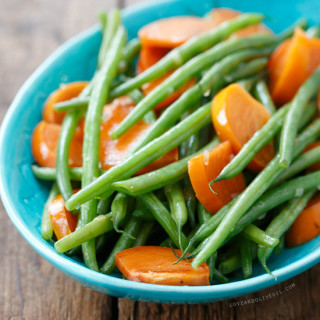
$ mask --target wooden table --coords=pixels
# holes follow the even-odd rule
[[[148,303],[142,303],[116,298],[99,293],[85,287],[67,277],[43,259],[27,244],[8,219],[2,204],[0,206],[0,319],[27,319],[86,319],[146,319],[150,320],[163,319],[247,319],[320,319],[319,289],[320,285],[319,265],[301,275],[269,289],[234,300],[200,305],[171,305]],[[66,40],[95,23],[97,10],[128,6],[139,1],[136,0],[93,0],[89,1],[79,0],[56,0],[52,1],[36,0],[2,0],[0,14],[0,118],[2,119],[15,94],[27,78],[43,60]],[[259,302],[249,303],[254,299]]]

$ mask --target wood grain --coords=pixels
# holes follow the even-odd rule
[[[275,287],[238,299],[201,305],[171,305],[136,302],[122,299],[117,299],[94,291],[83,286],[72,280],[54,268],[37,254],[25,241],[9,220],[1,203],[0,206],[0,319],[93,319],[146,319],[150,320],[165,319],[238,319],[320,319],[319,293],[320,281],[319,275],[320,267],[317,266],[297,277]],[[46,57],[66,40],[95,23],[98,10],[140,2],[136,0],[93,0],[89,1],[79,0],[57,0],[53,1],[35,0],[2,0],[0,14],[0,57],[1,61],[0,94],[0,119],[2,119],[14,96],[25,80]],[[261,300],[271,294],[264,301],[242,305],[249,299]],[[285,293],[286,288],[293,284],[295,286]],[[280,295],[279,290],[285,291]]]

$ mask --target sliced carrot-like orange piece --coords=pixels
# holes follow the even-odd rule
[[[190,263],[192,260],[189,261],[183,260],[176,264],[177,258],[170,248],[151,246],[141,246],[123,250],[115,255],[115,264],[126,279],[134,281],[155,284],[178,286],[182,286],[186,285],[193,286],[200,286],[209,285],[209,269],[206,263],[201,264],[197,270],[193,269]],[[182,253],[179,249],[174,249],[175,253],[180,256]]]
[[[45,121],[41,121],[34,130],[32,137],[32,152],[33,156],[36,161],[40,166],[49,167],[55,167],[56,163],[56,150],[59,138],[61,127],[58,125],[53,123],[49,123]],[[80,127],[77,130],[71,143],[69,155],[69,166],[74,167],[82,167],[82,149],[83,133]]]
[[[100,161],[103,169],[106,170],[122,162],[126,155],[137,141],[143,137],[151,125],[141,121],[140,121],[127,132],[117,140],[112,140],[110,135],[114,128],[131,112],[134,107],[134,104],[130,98],[126,97],[122,97],[115,100],[104,108],[103,119],[101,127],[100,146]],[[178,160],[178,149],[174,147],[174,149],[139,171],[138,174],[152,171],[173,162]]]
[[[316,38],[309,38],[305,32],[301,29],[297,28],[292,38],[284,42],[274,51],[269,60],[268,67],[270,79],[270,91],[273,99],[277,105],[281,105],[291,100],[294,96],[298,89],[308,78],[320,64],[320,39]]]
[[[139,37],[143,46],[152,46],[166,48],[174,48],[184,43],[193,37],[198,35],[211,29],[212,25],[211,21],[194,16],[182,16],[176,17],[168,18],[157,20],[141,28],[138,34]]]
[[[259,102],[252,97],[247,91],[237,84],[231,84],[216,95],[212,102],[212,118],[215,129],[221,141],[230,141],[234,153],[238,153],[244,144],[253,136],[255,132],[262,128],[269,119],[270,115],[266,108]],[[256,155],[249,165],[248,168],[256,172],[262,170],[275,155],[273,147],[271,143],[269,143]]]
[[[297,246],[305,243],[317,237],[320,233],[320,199],[319,194],[315,199],[308,204],[306,208],[302,211],[293,224],[287,233],[286,236],[287,243],[289,247]]]
[[[44,106],[43,113],[43,119],[48,122],[53,123],[61,124],[65,115],[65,112],[59,112],[55,110],[54,105],[57,103],[71,99],[78,96],[85,87],[87,86],[88,82],[71,82],[73,83],[64,84],[58,89],[52,93],[50,95],[46,101]]]
[[[231,179],[221,181],[214,183],[213,188],[216,193],[215,195],[209,188],[209,183],[217,177],[225,166],[229,163],[233,156],[231,145],[229,141],[227,141],[220,144],[211,150],[192,158],[188,163],[188,172],[193,188],[200,203],[211,213],[215,213],[245,189],[246,185],[242,173]]]
[[[52,224],[53,230],[58,240],[68,235],[73,232],[76,228],[78,217],[77,215],[74,215],[65,208],[65,202],[62,195],[58,195],[55,199],[53,199],[49,206],[49,214],[50,220]]]
[[[137,65],[137,72],[139,73],[144,71],[160,60],[164,56],[167,54],[169,50],[164,48],[148,47],[142,47],[141,51]],[[196,82],[195,78],[191,78],[176,91],[174,92],[155,107],[155,110],[160,110],[170,105],[176,100],[187,90],[194,86]],[[168,78],[175,71],[171,71],[157,79],[143,85],[142,90],[144,95],[147,95]]]
[[[211,20],[212,20],[212,26],[214,27],[218,26],[222,23],[236,18],[242,14],[242,12],[235,10],[227,8],[216,8],[211,11],[209,15]],[[269,35],[272,34],[271,30],[268,28],[263,24],[258,24],[256,25],[250,26],[238,31],[233,34],[232,34],[230,38],[239,37],[247,37],[254,34],[261,33]]]

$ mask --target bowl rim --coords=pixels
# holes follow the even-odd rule
[[[296,261],[284,267],[272,271],[278,281],[268,274],[263,274],[249,279],[223,284],[207,286],[177,286],[159,285],[130,281],[99,273],[65,258],[65,256],[60,255],[53,250],[49,250],[47,243],[38,241],[28,227],[19,217],[14,202],[9,193],[5,175],[5,169],[4,152],[8,144],[6,139],[7,133],[12,117],[16,113],[23,97],[30,88],[39,75],[46,70],[49,65],[66,51],[81,40],[91,37],[98,32],[98,26],[94,26],[69,39],[64,43],[39,66],[26,81],[16,95],[5,116],[1,125],[0,132],[0,193],[4,206],[9,217],[20,233],[25,239],[39,254],[56,267],[73,278],[92,284],[98,287],[102,286],[114,292],[121,292],[129,290],[135,299],[138,297],[145,297],[141,300],[148,300],[148,293],[154,293],[179,294],[184,295],[173,299],[170,296],[157,299],[162,302],[178,302],[186,300],[196,303],[207,301],[221,300],[232,297],[248,294],[259,290],[264,289],[288,279],[312,267],[320,261],[320,248],[312,251]],[[143,9],[149,9],[161,4],[155,1],[151,1],[147,3],[140,3],[131,7],[122,10],[123,17],[131,15]],[[168,3],[179,2],[183,0],[165,0],[161,3]]]

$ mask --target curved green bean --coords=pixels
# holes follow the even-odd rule
[[[43,180],[51,181],[55,181],[57,177],[56,168],[42,167],[41,167],[37,165],[32,165],[31,167],[34,174],[36,178]],[[76,181],[81,181],[82,175],[82,168],[71,168],[69,169],[70,179]]]
[[[109,90],[111,83],[117,72],[117,65],[120,59],[120,53],[124,45],[126,38],[125,29],[121,26],[120,26],[112,41],[104,62],[101,68],[97,82],[94,87],[91,95],[85,122],[83,146],[83,164],[82,187],[86,186],[95,180],[100,175],[99,168],[100,128],[102,117],[102,112],[104,104],[107,99]],[[97,207],[97,200],[93,199],[81,205],[81,209],[78,223],[80,227],[83,226],[93,220],[96,215]],[[99,269],[96,259],[95,244],[95,240],[91,240],[82,244],[83,257],[86,264],[92,269],[98,271]]]
[[[243,279],[247,279],[251,277],[252,273],[252,255],[251,242],[247,239],[243,237],[241,237],[240,242],[240,248],[241,262],[243,277]]]

